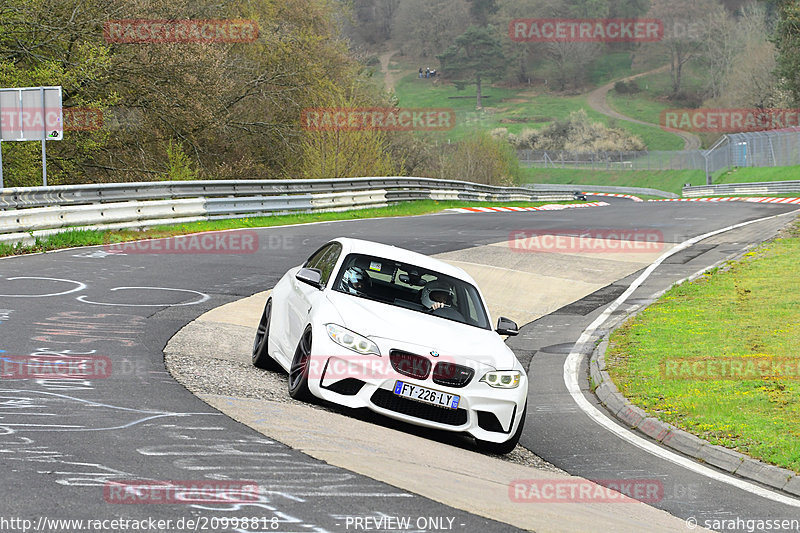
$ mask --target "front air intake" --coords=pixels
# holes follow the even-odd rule
[[[400,374],[416,379],[423,380],[427,378],[430,373],[432,364],[430,360],[422,356],[398,350],[390,350],[390,359],[393,369]]]
[[[471,380],[475,373],[474,369],[461,365],[445,362],[438,362],[434,370],[432,379],[437,384],[452,387],[465,387]]]

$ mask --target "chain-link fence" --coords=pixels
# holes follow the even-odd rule
[[[763,167],[800,165],[800,127],[786,129],[754,132],[729,134],[722,136],[709,150],[614,152],[582,153],[563,151],[547,151],[519,150],[518,155],[521,165],[540,168],[574,168],[598,170],[677,170],[696,169],[705,171],[707,179],[719,170],[734,167]]]
[[[720,170],[733,167],[757,167],[788,166],[800,164],[800,128],[790,128],[789,129],[729,134],[724,136],[706,152],[707,165],[706,174],[710,175]]]
[[[703,151],[699,150],[681,151],[636,151],[626,152],[620,151],[608,152],[586,153],[563,151],[547,151],[519,150],[518,155],[521,164],[528,167],[545,168],[574,168],[598,170],[671,170],[704,169],[704,162]]]

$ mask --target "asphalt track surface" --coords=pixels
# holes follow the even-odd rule
[[[3,470],[0,530],[16,530],[2,519],[62,519],[172,519],[174,531],[178,520],[194,517],[258,517],[269,521],[264,531],[353,531],[353,518],[412,517],[411,529],[470,531],[512,531],[513,527],[458,510],[309,458],[218,413],[177,384],[165,371],[162,352],[169,339],[189,321],[217,306],[271,288],[287,269],[300,263],[317,247],[335,236],[350,236],[385,242],[431,255],[501,241],[518,229],[638,228],[662,231],[666,242],[675,242],[733,224],[794,210],[793,206],[754,204],[649,204],[614,201],[612,207],[554,212],[455,214],[328,223],[258,230],[259,250],[252,254],[107,254],[101,246],[5,259],[0,264],[0,356],[108,357],[113,370],[105,380],[0,379],[0,462]],[[664,482],[666,497],[655,505],[679,517],[714,518],[800,518],[799,508],[775,503],[692,473],[620,441],[574,408],[563,384],[564,343],[572,342],[611,298],[604,292],[526,326],[511,346],[531,362],[532,380],[529,415],[522,444],[568,472],[592,479],[658,479]],[[258,501],[239,503],[124,505],[108,493],[108,483],[127,481],[206,480],[253,480],[263,489]],[[706,247],[695,258],[691,252],[668,265],[642,289],[641,298],[766,236],[755,228],[731,242]],[[77,526],[57,528],[52,524],[39,530],[76,531]]]

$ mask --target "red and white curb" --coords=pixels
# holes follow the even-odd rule
[[[568,209],[573,208],[582,208],[607,206],[611,204],[600,202],[591,202],[579,204],[549,204],[538,207],[480,207],[450,208],[446,211],[461,213],[476,213],[499,212],[543,211],[551,211]]]
[[[648,200],[650,202],[703,202],[707,203],[726,202],[730,202],[737,201],[753,203],[767,203],[790,204],[800,204],[800,198],[792,197],[715,197],[709,198],[704,197],[700,198],[686,198],[670,199]]]
[[[631,200],[635,202],[641,202],[645,201],[636,196],[624,194],[608,193],[588,192],[584,192],[580,194],[588,196],[602,196],[609,197],[626,198]]]

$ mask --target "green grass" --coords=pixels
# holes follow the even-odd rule
[[[589,78],[592,83],[599,86],[616,79],[627,77],[635,73],[631,68],[631,52],[614,52],[603,55],[594,62]]]
[[[788,166],[786,167],[751,167],[737,168],[716,173],[711,177],[714,184],[727,183],[741,183],[750,182],[775,181],[800,180],[800,166]]]
[[[400,106],[412,108],[418,107],[451,108],[456,111],[456,126],[452,130],[436,135],[441,141],[457,141],[476,128],[488,131],[500,127],[506,128],[513,133],[518,133],[527,128],[540,128],[556,120],[567,118],[571,112],[584,109],[592,120],[621,128],[642,138],[650,150],[679,150],[683,148],[683,142],[681,138],[656,126],[646,126],[623,121],[616,121],[590,109],[585,96],[564,96],[545,93],[538,95],[536,90],[499,88],[484,84],[482,88],[482,94],[489,97],[483,101],[484,108],[482,112],[475,112],[475,85],[467,85],[463,91],[458,91],[455,86],[438,82],[434,84],[430,79],[419,79],[414,73],[399,79],[395,90]]]
[[[607,171],[603,170],[536,168],[522,167],[523,183],[540,183],[615,186],[628,187],[647,187],[680,194],[684,184],[689,183],[695,186],[706,185],[705,173],[701,170],[617,170]],[[800,165],[785,167],[749,167],[717,172],[712,178],[713,184],[771,181],[800,180]],[[800,193],[773,194],[769,196],[798,197]]]
[[[431,214],[445,209],[478,205],[502,206],[535,207],[550,203],[566,203],[564,202],[476,202],[421,200],[422,201],[405,202],[380,208],[374,208],[337,212],[309,213],[195,222],[183,224],[159,226],[144,230],[86,230],[74,229],[37,239],[35,243],[30,245],[17,244],[13,245],[0,243],[0,257],[50,251],[59,249],[82,246],[99,245],[144,239],[161,238],[186,234],[229,229],[266,227],[317,222]]]
[[[682,186],[687,183],[694,185],[705,185],[705,173],[700,170],[675,170],[633,171],[627,170],[609,171],[574,169],[562,169],[522,168],[523,182],[528,183],[572,184],[635,187],[647,187],[680,194]]]
[[[634,81],[642,91],[638,93],[621,95],[612,89],[608,94],[607,100],[613,109],[625,115],[646,122],[657,124],[661,123],[661,112],[666,109],[683,108],[688,107],[685,103],[669,101],[665,96],[671,94],[671,80],[669,72],[665,71],[642,77]],[[682,86],[684,90],[693,91],[701,91],[704,77],[699,67],[691,65],[684,69],[684,79]],[[650,149],[682,150],[684,145],[682,140],[678,138],[677,142],[678,148],[654,148],[648,144]],[[703,142],[710,142],[708,138],[701,136]],[[719,135],[710,136],[715,140]],[[674,146],[669,144],[663,144],[660,146]]]
[[[757,356],[793,361],[795,371],[800,361],[800,280],[797,274],[797,263],[800,258],[800,226],[795,223],[792,235],[776,240],[745,256],[743,260],[702,276],[699,280],[672,288],[658,301],[613,333],[606,360],[610,374],[624,396],[647,412],[713,443],[735,449],[761,460],[800,472],[800,380],[782,376],[771,376],[754,379],[701,380],[667,378],[662,371],[663,365],[698,358],[734,358],[745,363]]]
[[[639,120],[656,124],[660,124],[661,120],[660,115],[663,110],[669,109],[674,107],[667,102],[654,100],[642,93],[621,95],[612,90],[608,94],[607,100],[613,109],[625,115]]]
[[[641,90],[643,96],[648,97],[653,100],[662,100],[672,93],[672,85],[671,76],[669,70],[664,71],[641,77],[635,81]],[[684,66],[682,76],[681,90],[685,92],[695,92],[702,91],[705,78],[704,67],[690,62],[688,65]],[[662,65],[668,63],[668,58],[664,58]],[[681,107],[680,105],[674,106],[672,107]]]

